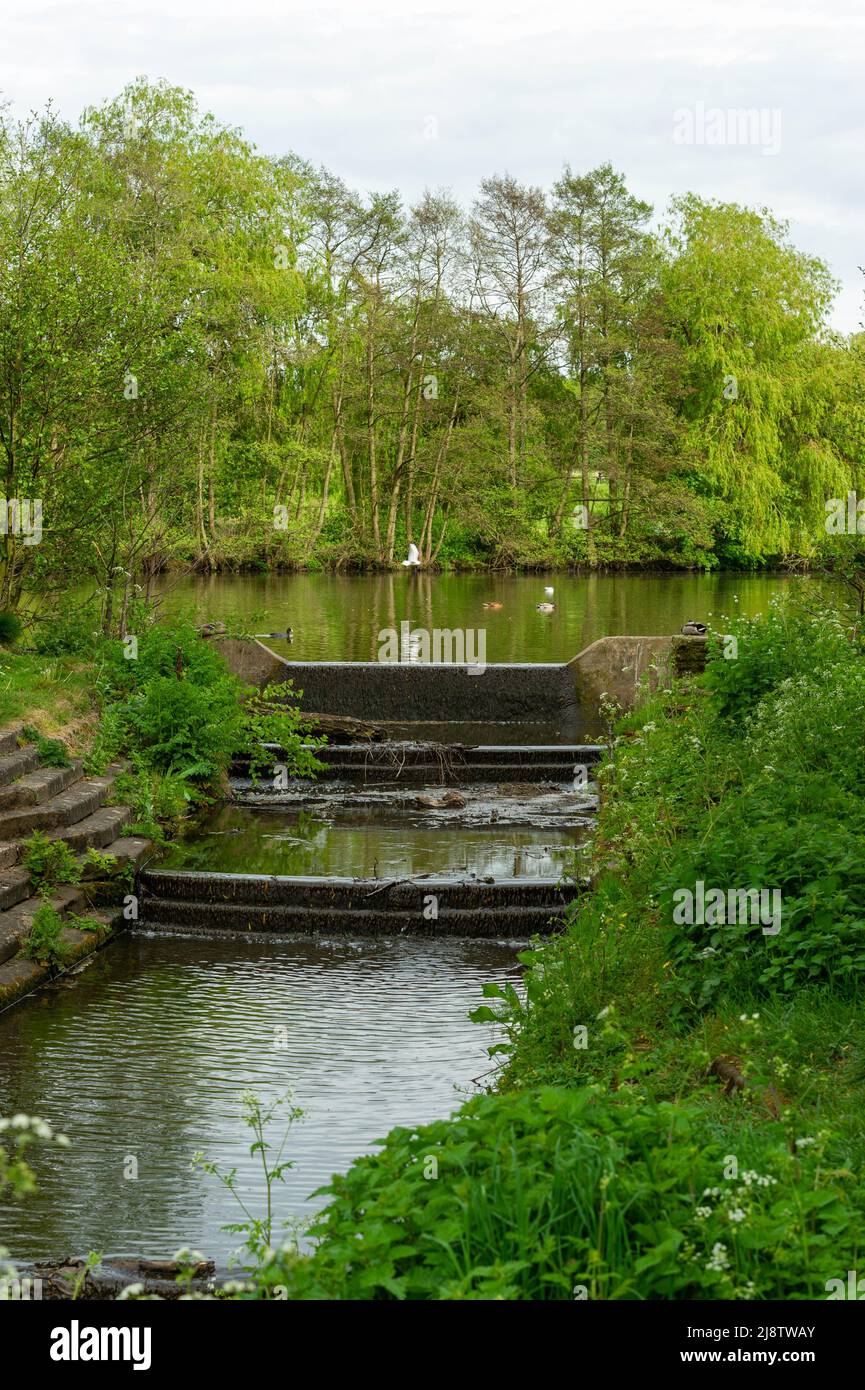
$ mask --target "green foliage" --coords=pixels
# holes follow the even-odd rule
[[[229,1192],[247,1219],[222,1228],[244,1237],[244,1247],[252,1261],[250,1268],[255,1269],[266,1263],[272,1255],[274,1235],[274,1196],[277,1185],[283,1183],[287,1174],[295,1164],[283,1156],[294,1124],[302,1118],[304,1112],[293,1103],[292,1094],[288,1092],[268,1102],[264,1101],[254,1092],[246,1091],[242,1098],[243,1122],[253,1138],[248,1151],[260,1169],[264,1204],[260,1214],[251,1213],[249,1193],[239,1189],[237,1169],[225,1171],[199,1151],[193,1158],[193,1166],[216,1178]],[[282,1121],[282,1134],[275,1151],[270,1132],[275,1121]]]
[[[22,731],[24,738],[36,746],[40,761],[45,766],[60,768],[65,768],[71,766],[71,760],[63,743],[59,740],[46,737],[31,725],[25,725]]]
[[[67,951],[60,938],[64,925],[60,916],[47,897],[43,897],[41,904],[34,914],[28,935],[22,940],[21,951],[24,956],[37,962],[55,967],[62,965],[67,958]]]
[[[773,601],[765,615],[752,619],[739,618],[728,621],[727,631],[737,639],[736,659],[724,659],[723,645],[717,637],[710,638],[706,683],[722,716],[738,722],[750,714],[763,696],[786,679],[843,660],[849,652],[849,641],[842,616],[828,607],[815,614],[808,614],[785,602]]]
[[[73,929],[100,935],[106,932],[105,924],[97,919],[86,915],[69,914],[66,919],[65,925]]]
[[[6,611],[0,611],[0,645],[8,646],[13,644],[19,637],[22,629],[22,622],[14,612]]]
[[[176,778],[211,783],[225,770],[234,752],[244,745],[245,729],[239,686],[210,642],[200,639],[191,623],[151,626],[138,639],[138,657],[125,660],[123,645],[114,643],[104,665],[101,689],[112,705],[108,738],[157,772],[170,773]]]
[[[594,888],[573,909],[564,932],[523,954],[524,991],[489,984],[474,1019],[500,1027],[491,1052],[505,1055],[499,1094],[470,1101],[451,1121],[391,1132],[381,1152],[359,1160],[326,1190],[331,1199],[313,1233],[320,1241],[311,1259],[289,1252],[264,1261],[257,1277],[262,1296],[283,1283],[295,1298],[824,1298],[827,1280],[856,1263],[865,1202],[861,1122],[865,1053],[860,1011],[865,965],[865,820],[861,782],[865,660],[840,623],[790,608],[751,623],[731,623],[744,668],[714,652],[706,678],[652,695],[616,725],[600,777],[604,793],[598,830],[575,873],[595,872]],[[780,932],[766,937],[758,927],[676,925],[671,895],[699,879],[720,885],[780,887],[783,905]],[[744,1090],[727,1095],[710,1064],[719,1057],[736,1058]]]
[[[147,625],[137,639],[137,656],[127,660],[121,642],[105,643],[99,687],[105,703],[89,766],[97,770],[119,756],[131,761],[132,770],[118,775],[114,795],[133,806],[134,832],[162,841],[161,823],[175,823],[219,788],[234,756],[248,756],[253,772],[274,760],[261,746],[264,741],[281,745],[280,756],[292,775],[311,777],[320,769],[313,750],[326,740],[310,738],[306,724],[291,701],[295,697],[290,683],[258,691],[244,688],[226,667],[215,644],[200,637],[191,621]]]
[[[766,212],[684,195],[659,220],[610,164],[563,172],[548,192],[503,175],[484,179],[470,211],[443,194],[428,194],[406,209],[396,193],[359,195],[334,175],[290,155],[267,159],[179,88],[138,79],[71,128],[51,109],[20,122],[0,110],[0,300],[18,307],[0,322],[0,416],[17,421],[9,496],[41,497],[52,523],[36,547],[10,534],[0,569],[0,608],[10,612],[41,586],[57,594],[86,581],[98,595],[93,604],[46,623],[37,612],[33,640],[43,653],[96,656],[101,636],[138,630],[130,619],[156,573],[180,562],[207,574],[223,568],[395,568],[409,540],[419,545],[424,564],[441,568],[757,564],[816,551],[825,500],[863,482],[862,342],[834,339],[824,329],[834,284],[826,267],[790,244],[787,226]],[[574,509],[585,506],[590,526],[574,527]],[[56,337],[65,351],[45,354],[40,345]]]
[[[270,768],[274,761],[273,752],[264,748],[263,744],[275,744],[279,747],[278,761],[289,768],[292,776],[312,778],[324,767],[312,750],[326,746],[327,736],[311,736],[309,723],[290,701],[302,699],[302,691],[295,692],[291,680],[248,692],[244,707],[247,746],[250,756],[250,770],[254,779],[264,767]]]
[[[32,641],[36,652],[44,656],[76,656],[90,658],[97,652],[101,642],[99,609],[92,600],[74,609],[64,608],[62,612],[57,614],[40,615],[34,624]]]
[[[313,1228],[321,1243],[310,1260],[289,1256],[266,1263],[258,1279],[264,1292],[282,1282],[292,1298],[594,1300],[822,1297],[826,1280],[855,1257],[864,1196],[861,1185],[851,1203],[836,1192],[824,1164],[827,1135],[792,1156],[782,1134],[755,1130],[738,1138],[737,1178],[725,1178],[724,1144],[700,1108],[653,1101],[630,1089],[613,1094],[593,1085],[577,1089],[545,1088],[473,1099],[453,1119],[390,1132],[380,1153],[360,1159],[325,1189],[332,1199]]]
[[[118,858],[112,854],[106,854],[92,846],[87,849],[84,857],[83,870],[91,876],[99,876],[106,877],[112,875],[118,868]]]
[[[37,1190],[36,1176],[27,1156],[28,1150],[41,1144],[53,1144],[58,1147],[68,1148],[70,1141],[65,1134],[54,1131],[49,1123],[40,1117],[18,1114],[11,1117],[0,1117],[0,1197],[8,1192],[16,1200],[30,1195]]]
[[[170,772],[161,773],[148,767],[141,757],[133,757],[131,770],[121,772],[116,778],[114,789],[117,800],[132,807],[132,819],[128,833],[147,837],[159,844],[166,843],[165,827],[173,828],[206,797],[189,779]]]
[[[50,839],[42,831],[36,830],[24,844],[22,862],[28,871],[34,886],[51,886],[63,883],[77,884],[81,877],[81,868],[68,844],[63,839]]]

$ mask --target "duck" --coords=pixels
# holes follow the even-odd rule
[[[682,635],[691,636],[705,635],[708,629],[706,624],[693,620],[688,620],[681,629]]]
[[[414,543],[410,543],[408,549],[408,558],[402,562],[402,566],[407,568],[420,566],[420,560],[418,546]]]
[[[503,604],[500,602],[484,602],[482,606],[484,609],[495,610],[499,610],[503,608]]]
[[[293,631],[290,626],[283,632],[276,632],[258,633],[254,634],[256,638],[282,639],[290,643],[293,641]]]
[[[541,613],[548,614],[553,613],[556,607],[555,603],[543,602],[537,605],[537,611]]]

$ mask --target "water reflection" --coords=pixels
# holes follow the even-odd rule
[[[226,805],[201,822],[196,834],[187,842],[170,847],[160,862],[160,867],[208,872],[403,878],[429,873],[440,875],[473,873],[498,877],[559,878],[572,859],[572,850],[585,830],[565,827],[479,826],[405,823],[383,824],[379,808],[355,812],[352,823],[336,823],[306,811],[264,811]]]
[[[37,1155],[40,1192],[22,1203],[0,1206],[0,1240],[18,1260],[85,1253],[92,1248],[108,1253],[167,1255],[185,1243],[222,1259],[237,1240],[218,1229],[236,1216],[227,1193],[212,1179],[190,1169],[191,1155],[200,1149],[224,1167],[238,1166],[241,1191],[252,1194],[247,1132],[240,1124],[240,1095],[247,1087],[271,1097],[291,1085],[307,1114],[291,1142],[296,1165],[278,1196],[278,1218],[310,1213],[309,1194],[397,1124],[424,1122],[448,1114],[460,1098],[456,1089],[493,1067],[485,1049],[494,1038],[490,1029],[468,1023],[467,1012],[479,1003],[482,982],[518,977],[513,947],[484,941],[401,941],[254,943],[126,937],[101,954],[77,981],[39,995],[0,1018],[0,1112],[41,1114],[73,1138],[72,1149]],[[138,1181],[126,1179],[130,1156],[138,1161]]]
[[[765,610],[771,597],[786,588],[812,581],[785,575],[711,574],[554,576],[556,612],[542,615],[535,608],[544,598],[545,575],[509,576],[479,574],[437,575],[400,572],[373,576],[293,575],[202,576],[190,579],[165,578],[162,585],[164,612],[194,607],[202,618],[256,620],[255,630],[294,631],[293,645],[271,642],[275,649],[294,660],[378,660],[380,631],[399,628],[404,620],[422,629],[485,629],[487,662],[551,662],[569,659],[598,637],[618,633],[642,635],[676,633],[689,618],[711,623],[713,616],[740,611],[750,615]],[[502,604],[501,609],[483,609],[491,601]]]

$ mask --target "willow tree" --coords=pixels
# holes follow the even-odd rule
[[[814,389],[814,345],[824,332],[824,320],[835,286],[825,264],[796,250],[788,241],[787,226],[766,213],[688,196],[672,203],[673,221],[665,233],[668,256],[663,281],[670,330],[682,348],[684,412],[696,464],[691,483],[722,503],[723,542],[731,558],[752,560],[787,551],[794,540],[804,498],[837,485],[843,475],[832,449],[804,448],[790,422],[811,409],[810,396]]]

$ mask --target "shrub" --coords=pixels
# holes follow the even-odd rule
[[[68,844],[62,839],[51,840],[43,832],[36,830],[25,843],[21,862],[26,867],[35,886],[79,883],[81,876],[81,868]]]
[[[829,608],[813,614],[802,611],[789,601],[774,600],[765,614],[751,619],[739,617],[729,624],[729,632],[737,639],[737,657],[731,660],[724,658],[722,645],[716,635],[709,640],[705,683],[713,694],[715,706],[723,718],[739,723],[752,712],[761,698],[788,678],[830,665],[849,656],[850,645],[842,616]]]
[[[134,784],[129,784],[141,822],[175,818],[199,798],[194,785],[213,789],[236,755],[248,754],[254,768],[273,759],[261,750],[261,741],[277,742],[284,749],[283,760],[295,775],[312,776],[320,767],[307,743],[314,746],[326,740],[307,740],[304,721],[296,709],[285,702],[294,694],[289,683],[260,692],[244,688],[228,669],[213,644],[200,638],[190,622],[147,628],[139,638],[137,658],[124,660],[120,643],[111,643],[99,684],[107,702],[89,766],[97,769],[119,755],[131,756],[136,768]]]
[[[22,941],[21,950],[26,957],[39,963],[57,966],[64,962],[67,954],[66,949],[60,939],[63,928],[62,919],[46,897],[34,914],[28,936]]]
[[[832,1175],[824,1172],[826,1136],[793,1157],[781,1128],[740,1136],[738,1177],[725,1180],[725,1148],[700,1109],[592,1087],[546,1088],[474,1098],[453,1119],[391,1131],[377,1155],[360,1158],[325,1190],[332,1197],[312,1233],[321,1241],[311,1259],[277,1258],[261,1271],[262,1290],[285,1283],[292,1298],[569,1300],[682,1299],[824,1296],[825,1281],[855,1255],[863,1192],[847,1203],[831,1189]]]
[[[37,619],[34,626],[33,645],[38,653],[49,656],[81,656],[92,657],[103,641],[100,629],[101,617],[98,604],[94,599],[79,608],[66,611],[46,619]]]
[[[8,610],[0,611],[0,645],[12,645],[20,636],[22,629],[21,621],[16,614]]]
[[[35,745],[41,763],[45,766],[59,768],[69,767],[72,762],[64,745],[61,741],[43,736],[36,728],[30,725],[25,725],[22,731],[23,737]]]

